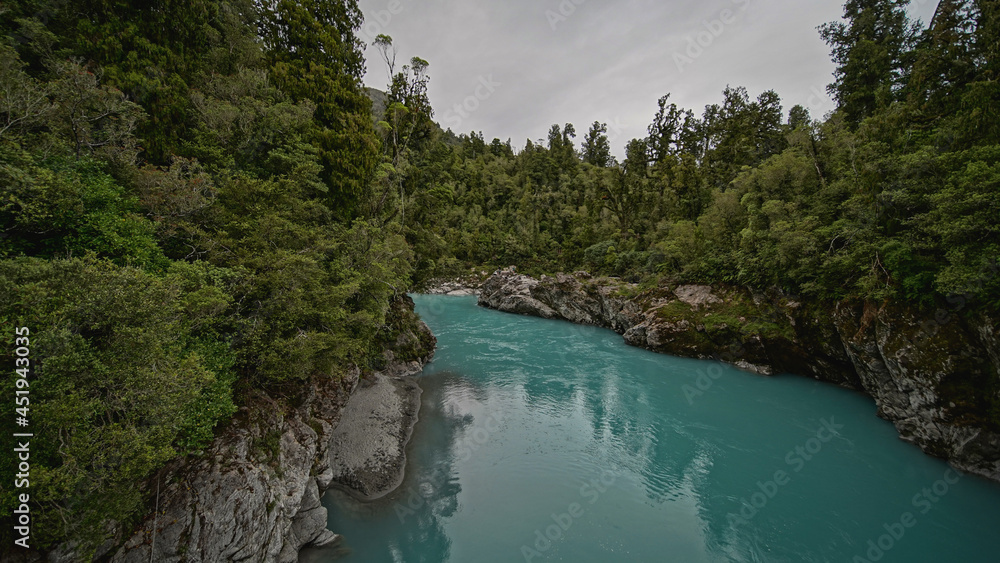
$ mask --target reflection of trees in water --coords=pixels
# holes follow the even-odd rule
[[[454,419],[473,406],[489,402],[490,390],[486,385],[474,385],[470,379],[450,372],[441,372],[434,375],[433,381],[427,385],[435,387],[435,391],[432,395],[426,386],[424,392],[425,400],[424,404],[430,409],[443,409],[451,418],[446,419],[451,423],[456,423]],[[471,418],[465,422],[471,423]]]
[[[476,397],[475,389],[462,377],[448,373],[439,373],[421,380],[423,391],[420,418],[409,447],[408,474],[399,490],[391,495],[394,521],[399,527],[398,534],[391,535],[400,539],[395,547],[396,554],[406,561],[439,561],[450,553],[451,543],[444,526],[444,521],[454,515],[458,508],[458,495],[461,490],[454,465],[456,460],[454,445],[465,428],[474,423],[472,415],[463,415],[446,406],[457,396]]]
[[[728,499],[729,492],[711,478],[715,464],[725,458],[719,446],[708,441],[694,430],[700,423],[690,410],[674,416],[668,411],[675,403],[659,401],[639,401],[638,393],[648,393],[648,388],[632,385],[633,376],[623,376],[616,367],[581,372],[582,386],[599,391],[586,394],[585,406],[595,440],[610,445],[617,453],[619,466],[639,478],[646,498],[655,505],[671,502],[687,503],[698,517],[706,546],[710,550],[728,557],[740,553],[748,553],[747,543],[754,541],[745,530],[738,534],[730,525],[718,499]]]
[[[464,378],[450,373],[439,373],[420,380],[423,391],[419,419],[407,450],[407,472],[399,489],[379,500],[369,503],[354,500],[344,493],[333,491],[325,503],[331,510],[331,530],[346,534],[343,545],[333,548],[308,550],[302,554],[301,561],[311,563],[329,562],[345,556],[353,560],[376,563],[397,561],[437,563],[448,558],[452,543],[445,529],[445,520],[456,514],[461,487],[455,471],[456,445],[467,431],[481,423],[474,416],[454,407],[456,401],[473,401],[483,394]],[[352,553],[350,530],[338,529],[338,520],[349,526],[354,522],[362,522],[354,533],[377,534],[381,541],[366,543],[365,550],[377,548],[378,552]]]
[[[408,500],[413,500],[415,494],[423,499],[423,510],[416,511],[421,530],[440,527],[440,519],[452,516],[457,509],[457,496],[461,490],[454,468],[455,458],[454,445],[463,429],[473,423],[473,416],[463,415],[445,407],[446,396],[454,392],[457,387],[471,387],[459,377],[446,373],[439,373],[432,379],[425,379],[419,434],[415,432],[414,439],[420,442],[419,448],[409,448],[418,452],[411,467],[415,469],[414,479],[408,479],[406,490]]]
[[[591,461],[626,478],[618,482],[638,484],[651,506],[677,502],[689,504],[691,512],[697,513],[706,547],[725,558],[753,552],[754,529],[733,529],[726,520],[727,490],[709,479],[714,465],[727,457],[698,431],[697,414],[690,412],[682,394],[673,402],[650,396],[658,391],[642,383],[661,374],[640,373],[646,370],[663,370],[663,364],[621,363],[621,357],[604,345],[605,334],[568,334],[564,337],[540,339],[531,346],[567,352],[544,355],[528,349],[523,358],[510,358],[492,365],[470,365],[470,369],[496,370],[467,377],[442,371],[421,378],[423,393],[420,418],[408,451],[407,475],[399,490],[370,506],[361,518],[377,527],[378,543],[365,548],[378,550],[374,556],[356,554],[358,561],[426,561],[446,559],[452,550],[447,521],[456,515],[461,487],[456,473],[471,450],[475,456],[475,437],[490,415],[487,405],[494,402],[496,387],[518,388],[527,412],[573,421],[580,433],[573,440]]]
[[[707,548],[719,554],[748,553],[747,544],[754,541],[749,530],[733,530],[720,503],[713,508],[712,498],[729,498],[722,487],[710,478],[715,462],[723,457],[719,448],[691,429],[699,423],[691,412],[681,412],[675,417],[670,410],[687,406],[682,395],[674,402],[649,397],[650,389],[640,381],[658,375],[627,373],[628,369],[663,369],[658,365],[638,365],[622,366],[593,346],[583,348],[571,342],[565,342],[574,352],[566,355],[566,364],[546,374],[525,374],[523,381],[528,403],[537,409],[544,408],[557,415],[582,417],[589,428],[592,442],[587,446],[596,461],[612,465],[637,479],[648,501],[656,505],[672,502],[688,503],[699,518]]]
[[[572,418],[581,422],[579,442],[589,459],[603,469],[611,470],[624,479],[616,480],[616,486],[626,486],[630,483],[638,486],[650,505],[657,506],[675,502],[688,505],[691,514],[698,514],[703,531],[711,514],[703,509],[702,501],[710,487],[708,477],[716,457],[716,448],[686,427],[688,423],[679,418],[683,413],[674,414],[671,403],[651,396],[652,391],[643,379],[648,379],[648,374],[638,374],[628,371],[646,366],[631,364],[613,364],[600,354],[581,355],[565,365],[559,382],[526,379],[525,389],[529,392],[528,402],[537,405],[556,405],[554,414],[562,418]]]
[[[406,561],[425,561],[446,559],[451,547],[451,541],[445,529],[445,521],[454,516],[458,509],[458,496],[461,491],[455,465],[468,455],[473,433],[486,423],[475,413],[488,398],[489,391],[460,375],[443,372],[421,380],[423,391],[420,418],[408,451],[410,461],[407,468],[409,472],[400,489],[391,495],[393,516],[400,525],[396,554]]]

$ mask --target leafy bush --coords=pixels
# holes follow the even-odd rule
[[[97,260],[20,258],[0,262],[0,311],[6,312],[8,325],[29,327],[32,363],[30,395],[32,430],[31,468],[33,499],[41,504],[34,521],[35,541],[44,546],[68,537],[82,538],[91,548],[103,541],[107,519],[125,522],[142,514],[143,493],[135,484],[176,456],[197,452],[212,440],[214,426],[236,412],[231,393],[234,380],[233,355],[215,330],[232,302],[225,285],[230,273],[201,264],[175,264],[163,277]],[[4,330],[3,362],[13,366],[13,332]],[[5,402],[2,416],[13,419],[13,402]],[[4,378],[3,392],[13,397],[12,378]],[[12,496],[3,495],[3,510],[11,509]],[[5,456],[5,470],[12,470],[13,457]]]

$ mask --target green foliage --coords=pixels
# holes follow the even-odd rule
[[[941,190],[929,194],[930,209],[926,215],[915,217],[914,222],[926,229],[931,239],[942,248],[945,262],[934,278],[936,288],[943,293],[963,293],[974,289],[993,288],[987,295],[997,296],[996,261],[1000,253],[1000,224],[996,221],[1000,214],[1000,145],[991,145],[940,156],[940,164],[946,174]]]
[[[390,297],[403,292],[409,270],[408,251],[400,239],[361,220],[349,226],[334,223],[331,211],[320,202],[303,198],[302,185],[286,180],[263,180],[237,175],[220,183],[217,204],[208,209],[192,241],[197,253],[218,266],[242,268],[247,274],[235,292],[237,301],[241,303],[240,346],[236,348],[239,369],[258,385],[304,379],[317,373],[330,373],[338,363],[360,360],[372,335],[383,322]]]
[[[39,365],[31,403],[39,422],[37,527],[43,547],[71,539],[91,548],[105,540],[112,519],[125,526],[141,514],[149,493],[139,485],[174,457],[201,452],[244,395],[263,388],[280,399],[309,377],[337,372],[345,365],[376,366],[383,347],[415,320],[391,308],[414,282],[468,271],[470,266],[517,264],[522,271],[551,272],[583,268],[643,283],[644,291],[682,282],[727,283],[739,295],[776,289],[821,300],[855,297],[930,305],[945,299],[999,311],[1000,103],[997,1],[943,1],[931,26],[921,34],[898,0],[849,1],[845,21],[822,29],[835,54],[838,111],[815,123],[803,107],[792,108],[785,124],[778,94],[729,87],[699,114],[661,99],[646,138],[628,141],[622,163],[613,158],[605,124],[594,122],[578,147],[573,124],[553,125],[546,139],[527,142],[523,151],[478,132],[456,135],[432,124],[426,60],[415,57],[397,73],[391,37],[377,38],[391,71],[375,117],[359,81],[364,69],[357,2],[220,0],[156,4],[100,0],[70,3],[15,0],[1,7],[0,92],[0,319],[32,327]],[[691,317],[722,341],[736,333],[786,339],[768,315],[741,298],[734,307]],[[962,404],[974,402],[965,382],[950,382]],[[259,446],[273,455],[276,444],[267,436]],[[13,499],[5,488],[1,503],[8,510]]]
[[[34,364],[31,378],[32,462],[32,496],[40,505],[35,517],[36,542],[44,547],[67,537],[82,538],[91,549],[105,539],[107,518],[125,522],[141,515],[143,495],[134,485],[174,457],[200,450],[213,438],[212,428],[235,412],[231,386],[234,380],[228,346],[212,332],[231,303],[224,284],[230,274],[202,265],[174,264],[163,277],[95,260],[48,260],[22,258],[0,262],[0,306],[14,326],[29,326]],[[4,361],[12,365],[11,346],[4,346]],[[3,408],[5,417],[13,417],[12,402]],[[9,377],[3,391],[13,395]]]
[[[662,97],[646,138],[628,142],[624,163],[611,162],[605,153],[606,127],[594,122],[577,152],[571,126],[552,126],[544,143],[529,141],[518,155],[488,150],[481,133],[460,136],[458,145],[442,134],[404,169],[407,212],[436,226],[407,228],[407,237],[417,255],[417,278],[427,277],[426,269],[456,259],[466,264],[517,265],[524,270],[563,271],[579,268],[640,280],[654,271],[673,282],[723,282],[826,299],[861,298],[896,299],[928,307],[953,294],[967,296],[979,306],[996,307],[999,283],[994,273],[998,247],[997,108],[996,61],[998,12],[994,2],[942,2],[931,25],[923,31],[906,17],[904,1],[851,1],[845,7],[846,22],[823,26],[821,35],[831,44],[838,69],[833,90],[841,107],[824,122],[813,122],[806,108],[793,107],[785,124],[778,94],[768,90],[754,98],[742,87],[726,87],[720,103],[707,106],[699,117]],[[433,197],[446,185],[448,197]]]
[[[79,2],[50,2],[26,0],[13,2],[11,18],[4,27],[8,33],[25,38],[19,45],[19,50],[33,72],[44,75],[43,69],[68,58],[82,59],[91,73],[98,68],[108,84],[119,89],[132,101],[142,106],[149,118],[140,124],[137,136],[147,158],[153,162],[165,163],[187,133],[191,109],[188,90],[204,73],[215,69],[223,42],[233,54],[248,52],[245,30],[241,40],[237,31],[245,22],[233,17],[234,13],[252,13],[247,4],[209,0],[158,5],[155,10],[147,4],[105,0],[86,0]]]
[[[263,389],[279,400],[296,395],[296,385],[307,378],[332,375],[380,356],[393,301],[408,289],[413,256],[396,221],[358,217],[369,200],[379,148],[359,79],[364,70],[360,44],[352,34],[362,21],[355,2],[281,2],[262,4],[239,0],[202,0],[180,3],[133,3],[105,0],[55,3],[15,0],[0,9],[0,52],[0,320],[30,327],[36,367],[30,404],[37,438],[32,442],[33,543],[44,549],[75,541],[83,560],[114,534],[125,534],[149,506],[148,480],[172,458],[200,454],[234,413],[239,400]],[[12,490],[3,488],[0,503],[11,509]],[[443,186],[427,197],[449,198]],[[13,417],[7,402],[2,415]]]
[[[93,253],[110,258],[120,264],[132,264],[148,267],[161,267],[166,263],[153,235],[153,223],[137,213],[137,202],[112,178],[102,171],[99,163],[89,159],[53,158],[38,163],[32,154],[14,144],[0,144],[0,217],[5,225],[7,245],[0,249],[0,256],[31,255],[44,257],[77,256]]]
[[[826,24],[820,27],[822,37],[831,46],[833,59],[838,66],[835,75],[836,81],[830,88],[849,122],[855,125],[891,103],[906,80],[909,68],[911,50],[916,40],[917,26],[908,20],[905,9],[910,0],[847,0],[844,9],[845,21]]]
[[[602,167],[606,167],[610,165],[612,160],[610,143],[607,136],[607,125],[599,122],[594,122],[591,127],[585,138],[582,150],[582,157],[583,161],[595,166]]]
[[[317,0],[299,1],[279,0],[262,13],[261,30],[270,66],[270,75],[276,85],[296,103],[308,102],[315,106],[314,121],[316,125],[308,140],[318,150],[319,162],[322,167],[321,179],[329,190],[327,202],[340,218],[356,215],[378,163],[378,148],[371,117],[371,105],[360,84],[364,65],[360,42],[352,33],[361,25],[362,17],[355,0],[332,2]]]

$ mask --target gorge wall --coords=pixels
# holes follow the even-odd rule
[[[1000,385],[1000,340],[996,319],[940,309],[930,314],[890,303],[844,301],[833,305],[805,304],[778,293],[755,295],[742,288],[696,285],[643,290],[613,279],[594,279],[585,273],[533,279],[510,268],[496,272],[480,289],[479,305],[493,309],[610,328],[622,335],[628,344],[676,356],[720,360],[759,374],[796,373],[865,392],[875,399],[879,415],[894,424],[902,438],[960,469],[1000,481],[1000,435],[997,428]]]
[[[115,563],[244,561],[294,563],[301,549],[308,545],[322,546],[336,542],[340,537],[327,529],[327,510],[319,503],[323,493],[337,478],[331,463],[330,443],[349,398],[364,380],[405,377],[419,372],[432,355],[436,341],[427,326],[414,315],[412,300],[405,296],[394,304],[393,321],[380,370],[365,375],[355,366],[338,375],[318,375],[296,387],[295,395],[278,400],[261,391],[254,395],[200,457],[176,460],[146,485],[151,492],[159,488],[158,499],[150,503],[154,510],[117,550],[107,550],[103,558]],[[71,548],[64,554],[49,554],[49,561],[75,561]]]
[[[337,536],[326,529],[327,511],[320,504],[320,497],[331,481],[327,445],[330,434],[338,422],[341,410],[360,378],[356,367],[340,377],[315,378],[306,385],[298,406],[291,409],[263,394],[257,397],[253,405],[242,409],[230,427],[217,438],[203,457],[192,461],[182,460],[164,470],[160,478],[158,511],[148,516],[137,531],[111,559],[115,563],[202,561],[264,561],[295,562],[300,548],[306,545],[324,545],[337,541]]]

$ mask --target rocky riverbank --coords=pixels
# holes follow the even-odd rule
[[[351,486],[361,482],[360,489],[386,493],[401,481],[404,459],[401,455],[419,408],[419,386],[404,377],[417,373],[433,354],[435,339],[426,326],[413,315],[413,302],[405,297],[394,306],[394,322],[381,371],[364,375],[355,367],[337,375],[316,376],[299,387],[296,397],[276,399],[261,392],[254,396],[200,458],[174,461],[146,485],[158,494],[152,504],[155,510],[109,559],[116,563],[204,561],[295,562],[301,549],[307,545],[322,546],[336,542],[340,536],[327,529],[327,510],[319,502],[324,491],[332,485]],[[362,441],[339,441],[347,429],[365,428],[372,423],[371,414],[364,411],[373,404],[381,405],[382,424],[374,426],[380,447],[373,450]],[[366,462],[367,475],[344,472],[344,460]],[[62,560],[75,560],[67,554]]]
[[[448,278],[437,278],[431,279],[420,285],[417,289],[417,293],[433,295],[445,295],[460,296],[479,295],[480,289],[484,282],[490,278],[490,273],[485,270],[474,270],[467,275]]]
[[[298,408],[287,411],[284,406],[265,395],[258,396],[252,406],[243,408],[228,430],[216,439],[204,456],[196,460],[182,460],[166,468],[150,487],[159,489],[158,510],[146,518],[138,530],[111,559],[116,563],[203,561],[296,561],[299,549],[307,545],[325,545],[338,541],[338,536],[326,528],[327,510],[320,505],[320,497],[332,480],[327,444],[347,400],[359,380],[359,370],[353,369],[339,377],[317,378],[310,382]]]
[[[478,304],[494,309],[605,327],[622,334],[627,344],[678,356],[720,360],[760,374],[797,373],[862,391],[875,399],[879,416],[893,422],[903,439],[963,470],[1000,481],[1000,435],[997,431],[1000,384],[1000,340],[995,319],[943,310],[925,313],[894,304],[846,301],[830,305],[802,303],[779,293],[753,294],[741,288],[700,285],[645,289],[610,278],[596,279],[584,273],[532,279],[511,268],[498,271],[482,285]]]
[[[331,468],[333,475],[332,483],[360,499],[366,501],[378,499],[396,489],[403,480],[405,465],[405,448],[419,413],[421,390],[415,380],[390,377],[380,374],[364,382],[353,395],[343,411],[341,421],[334,431],[331,441]]]

